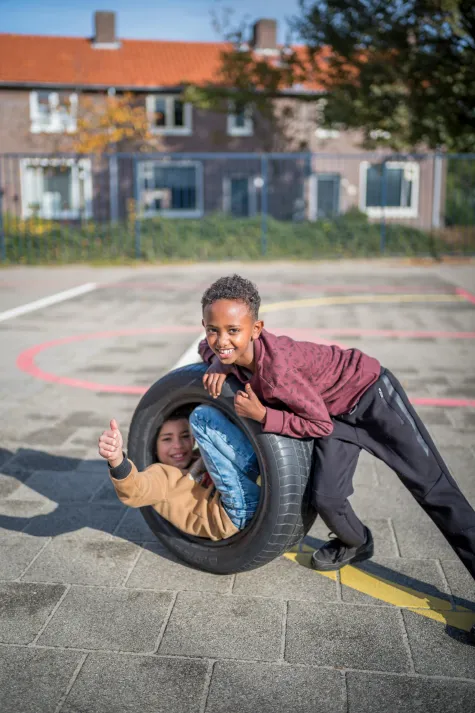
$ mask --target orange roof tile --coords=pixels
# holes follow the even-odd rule
[[[55,85],[71,87],[84,87],[149,88],[176,87],[186,83],[198,84],[212,82],[217,79],[221,63],[221,53],[231,46],[221,42],[192,42],[141,40],[121,40],[119,49],[99,49],[94,47],[90,39],[70,37],[0,34],[0,84],[45,85]]]
[[[43,84],[113,87],[167,87],[178,86],[184,82],[198,83],[212,81],[220,65],[221,54],[227,46],[223,43],[177,42],[133,40],[121,40],[120,49],[95,49],[89,39],[66,37],[58,37],[0,34],[0,83]]]

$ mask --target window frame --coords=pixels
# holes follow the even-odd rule
[[[330,177],[338,177],[338,202],[336,216],[341,215],[342,190],[341,192],[343,175],[333,171],[317,171],[312,173],[309,179],[310,183],[309,188],[310,191],[309,196],[309,220],[314,221],[319,220],[318,213],[318,179],[323,176]]]
[[[90,159],[84,158],[79,160],[62,158],[39,158],[31,157],[20,159],[21,208],[22,218],[27,219],[35,215],[34,211],[30,208],[31,202],[26,200],[29,192],[29,182],[27,176],[27,171],[30,167],[43,168],[58,166],[65,166],[71,168],[71,203],[73,207],[69,210],[62,210],[58,214],[48,215],[41,210],[37,213],[38,217],[44,220],[78,220],[82,217],[87,219],[92,217],[93,211],[92,168]],[[79,183],[79,170],[84,172],[83,180],[84,196],[84,210],[81,214]],[[45,189],[42,185],[42,194]]]
[[[235,107],[235,102],[231,100],[228,104],[227,123],[227,132],[228,136],[239,137],[249,137],[253,136],[254,132],[253,112],[250,106],[245,107],[244,111],[245,117],[244,127],[239,127],[235,125],[237,114],[234,113]]]
[[[148,117],[150,131],[154,134],[174,136],[181,136],[192,135],[193,130],[192,121],[192,104],[188,102],[183,102],[180,95],[176,94],[149,94],[146,98],[146,110]],[[165,127],[153,126],[152,117],[155,111],[155,101],[158,99],[163,99],[166,105],[165,120]],[[182,101],[183,105],[183,110],[184,126],[180,127],[175,126],[169,123],[170,117],[174,116],[174,108],[173,104],[176,100]]]
[[[46,90],[36,90],[30,92],[29,97],[30,119],[30,133],[72,133],[76,131],[77,125],[78,94],[73,92],[69,94],[70,109],[68,121],[63,124],[61,118],[56,122],[54,117],[59,117],[59,113],[55,107],[59,106],[59,94],[68,93],[55,91],[46,92]],[[39,110],[39,94],[43,91],[48,94],[49,113],[48,117],[49,121],[46,126],[44,122],[44,118]]]
[[[364,213],[370,218],[417,218],[419,214],[420,171],[420,164],[414,161],[386,161],[386,167],[390,169],[409,169],[414,171],[414,178],[412,182],[411,199],[411,205],[407,207],[401,206],[388,206],[384,207],[376,206],[366,206],[367,179],[367,171],[374,163],[367,161],[362,161],[360,165],[360,185],[359,208]]]
[[[203,165],[201,161],[167,161],[148,159],[143,159],[138,164],[138,177],[139,193],[140,215],[144,218],[162,217],[169,218],[201,218],[204,214],[204,196],[203,173]],[[197,207],[191,210],[187,209],[180,209],[146,210],[142,205],[141,197],[145,189],[146,170],[149,166],[153,168],[157,164],[163,167],[170,167],[174,168],[181,167],[187,168],[191,167],[195,167],[196,183],[196,201]]]
[[[251,176],[248,174],[236,173],[223,177],[223,212],[227,215],[238,218],[243,217],[251,218],[257,215],[257,189],[255,185],[256,174]],[[231,209],[232,205],[231,185],[233,179],[239,179],[237,180],[247,179],[249,212],[247,216],[233,216]]]

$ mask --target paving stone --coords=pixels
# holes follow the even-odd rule
[[[416,672],[425,675],[438,675],[456,678],[462,677],[475,679],[475,648],[469,644],[467,632],[452,626],[447,626],[410,611],[403,610],[403,615]],[[475,613],[472,620],[475,624]]]
[[[454,713],[458,712],[473,713],[475,709],[475,684],[462,681],[439,680],[434,678],[413,677],[405,676],[376,675],[362,672],[348,672],[347,676],[349,713]]]
[[[336,601],[338,598],[336,581],[320,576],[310,568],[310,554],[305,562],[307,566],[303,566],[298,561],[292,561],[285,557],[281,557],[258,569],[245,573],[237,574],[233,590],[234,594],[269,597],[280,599],[293,599],[300,600],[305,599],[320,602]]]
[[[124,518],[120,522],[119,526],[114,532],[115,535],[131,541],[144,542],[156,542],[157,538],[147,524],[139,509],[127,508]]]
[[[148,653],[154,650],[162,624],[172,601],[172,593],[131,590],[112,588],[85,587],[73,586],[38,640],[39,645],[57,646],[126,651]]]
[[[457,560],[449,561],[443,560],[441,564],[449,585],[451,591],[454,596],[456,605],[475,609],[475,581],[461,562]]]
[[[153,589],[159,590],[215,592],[228,593],[233,580],[233,576],[226,576],[216,575],[191,568],[180,561],[160,545],[148,544],[144,548],[127,582],[127,587]]]
[[[404,590],[409,589],[413,595],[420,599],[416,606],[432,608],[452,609],[450,597],[444,580],[435,562],[431,561],[380,558],[376,557],[372,560],[356,564],[356,569],[366,572],[375,579],[375,590],[378,591],[377,584],[380,579],[392,583],[396,588],[401,585],[401,602],[397,606],[404,606]],[[347,602],[377,605],[388,605],[384,600],[369,596],[351,587],[352,568],[344,568],[340,572],[342,600]],[[415,606],[412,602],[406,606]]]
[[[92,537],[103,532],[112,533],[123,515],[125,506],[120,505],[96,505],[91,503],[86,505],[79,504],[75,505],[61,504],[53,512],[46,515],[39,515],[31,519],[26,529],[29,534],[40,536],[58,536],[68,533],[77,537]]]
[[[138,553],[139,547],[135,544],[118,539],[110,540],[105,534],[102,540],[98,538],[92,539],[70,538],[66,536],[53,539],[22,578],[22,581],[36,581],[69,583],[73,584],[102,585],[118,586],[123,582]]]
[[[37,450],[20,448],[14,456],[8,463],[8,469],[7,474],[13,474],[15,469],[17,468],[33,472],[39,470],[54,470],[59,471],[74,470],[79,464],[80,460],[79,458],[53,454]]]
[[[32,537],[22,533],[0,534],[0,579],[5,580],[13,580],[18,578],[24,571],[29,564],[43,547],[45,543],[45,539]]]
[[[457,556],[438,529],[427,516],[416,521],[399,520],[399,516],[393,520],[393,524],[402,558],[427,559],[455,559]]]
[[[27,527],[34,518],[40,515],[46,514],[49,507],[51,512],[54,508],[54,504],[47,504],[43,501],[28,501],[6,500],[0,500],[0,535],[7,535],[13,532],[21,532]]]
[[[249,663],[218,661],[214,668],[205,713],[228,713],[234,711],[241,713],[310,713],[343,713],[346,709],[346,693],[342,674],[336,671],[322,670],[309,667],[296,667],[283,664]]]
[[[191,592],[184,592],[179,594],[159,649],[160,654],[182,655],[215,658],[229,658],[265,660],[270,661],[280,658],[281,636],[284,605],[274,600],[236,596],[225,596],[209,593],[204,599]]]
[[[19,489],[23,481],[30,477],[30,473],[28,472],[22,478],[19,476],[11,476],[0,473],[0,499],[6,498]]]
[[[48,499],[55,502],[67,502],[88,501],[105,480],[105,476],[95,472],[61,471],[37,471],[32,474],[25,483],[13,492],[10,498],[19,500]]]
[[[80,672],[62,709],[62,713],[131,713],[135,711],[142,713],[198,713],[203,692],[207,667],[206,662],[191,659],[185,660],[145,656],[126,657],[117,655],[89,654]]]
[[[90,502],[96,503],[101,502],[107,502],[112,504],[116,504],[120,502],[110,478],[106,475],[104,479],[103,485],[97,491],[92,498]]]
[[[81,653],[75,652],[46,650],[6,646],[0,646],[0,676],[1,708],[6,713],[45,713],[51,711],[55,711],[81,658]]]
[[[308,665],[357,668],[386,671],[404,672],[409,670],[409,660],[404,644],[402,628],[398,612],[390,608],[358,606],[343,604],[320,604],[316,607],[314,603],[290,601],[288,611],[285,659],[291,663],[300,663]]]
[[[353,508],[360,519],[365,520],[370,518],[383,519],[391,519],[397,513],[402,513],[405,519],[414,519],[420,517],[423,512],[421,508],[415,500],[404,487],[399,485],[397,476],[393,474],[393,483],[388,486],[373,487],[362,485],[355,489],[354,493],[349,499]]]
[[[52,585],[8,582],[10,583],[0,583],[0,642],[7,643],[28,644],[34,639],[65,591],[66,587],[59,585]]]

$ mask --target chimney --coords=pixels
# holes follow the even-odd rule
[[[93,46],[100,49],[115,49],[121,47],[116,37],[115,26],[116,17],[114,12],[104,11],[96,11],[94,15],[94,31]]]
[[[273,19],[260,19],[254,24],[253,31],[253,48],[255,51],[266,52],[270,54],[277,52],[277,22]]]

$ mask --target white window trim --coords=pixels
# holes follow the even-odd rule
[[[175,167],[179,166],[188,167],[195,166],[197,182],[196,188],[197,194],[197,208],[192,210],[184,209],[146,210],[141,208],[141,216],[144,218],[163,217],[168,218],[202,218],[204,211],[203,164],[198,161],[164,161],[142,160],[139,165],[139,188],[140,186],[139,196],[141,196],[144,190],[145,173],[148,166],[152,167],[158,163],[163,167]]]
[[[408,169],[414,172],[414,177],[411,198],[411,206],[407,207],[366,207],[367,171],[372,164],[370,161],[363,161],[360,165],[360,188],[359,207],[361,211],[371,218],[380,218],[384,217],[391,218],[417,218],[419,214],[420,167],[418,163],[409,161],[390,161],[386,162],[387,168],[404,169]]]
[[[308,212],[309,220],[313,222],[318,221],[318,193],[317,189],[319,176],[326,175],[339,176],[340,180],[340,187],[338,196],[339,200],[337,212],[337,216],[341,214],[341,198],[342,194],[341,187],[342,177],[339,173],[327,171],[313,172],[309,177],[309,191]]]
[[[157,127],[153,125],[152,117],[155,111],[155,100],[159,98],[164,99],[166,104],[166,111],[165,122],[169,122],[171,116],[173,116],[173,102],[176,100],[181,100],[179,95],[165,95],[154,94],[146,96],[146,110],[149,117],[149,124],[151,133],[156,134],[174,136],[178,136],[191,135],[193,130],[192,123],[192,103],[184,103],[183,107],[184,127],[178,127],[171,125],[167,125],[163,127]]]
[[[247,178],[248,185],[249,207],[249,213],[247,217],[254,217],[257,213],[257,192],[255,184],[255,178],[258,176],[252,176],[241,174],[233,174],[223,178],[223,212],[231,216],[231,181],[234,179],[240,179]]]
[[[234,136],[249,137],[253,135],[253,120],[251,107],[246,107],[245,111],[246,117],[244,127],[239,127],[235,126],[236,116],[234,113],[234,102],[230,101],[228,106],[227,123],[227,134],[230,136]]]
[[[78,96],[75,92],[69,95],[70,106],[69,119],[66,126],[62,125],[55,121],[54,106],[58,101],[58,92],[49,92],[49,102],[50,106],[49,125],[45,125],[44,120],[44,116],[39,112],[38,91],[32,91],[29,96],[30,116],[30,133],[71,133],[76,131],[77,127],[77,114]]]
[[[21,188],[22,216],[24,219],[32,217],[35,213],[30,207],[31,201],[27,200],[28,196],[27,168],[32,167],[69,166],[71,169],[71,178],[72,182],[71,189],[72,201],[73,206],[78,206],[71,210],[61,211],[53,216],[46,215],[40,210],[37,215],[40,218],[47,220],[74,220],[82,217],[91,219],[93,211],[93,202],[92,179],[91,163],[90,159],[61,159],[28,158],[20,160],[20,176]],[[84,201],[84,209],[81,214],[79,187],[79,170],[83,171]]]

